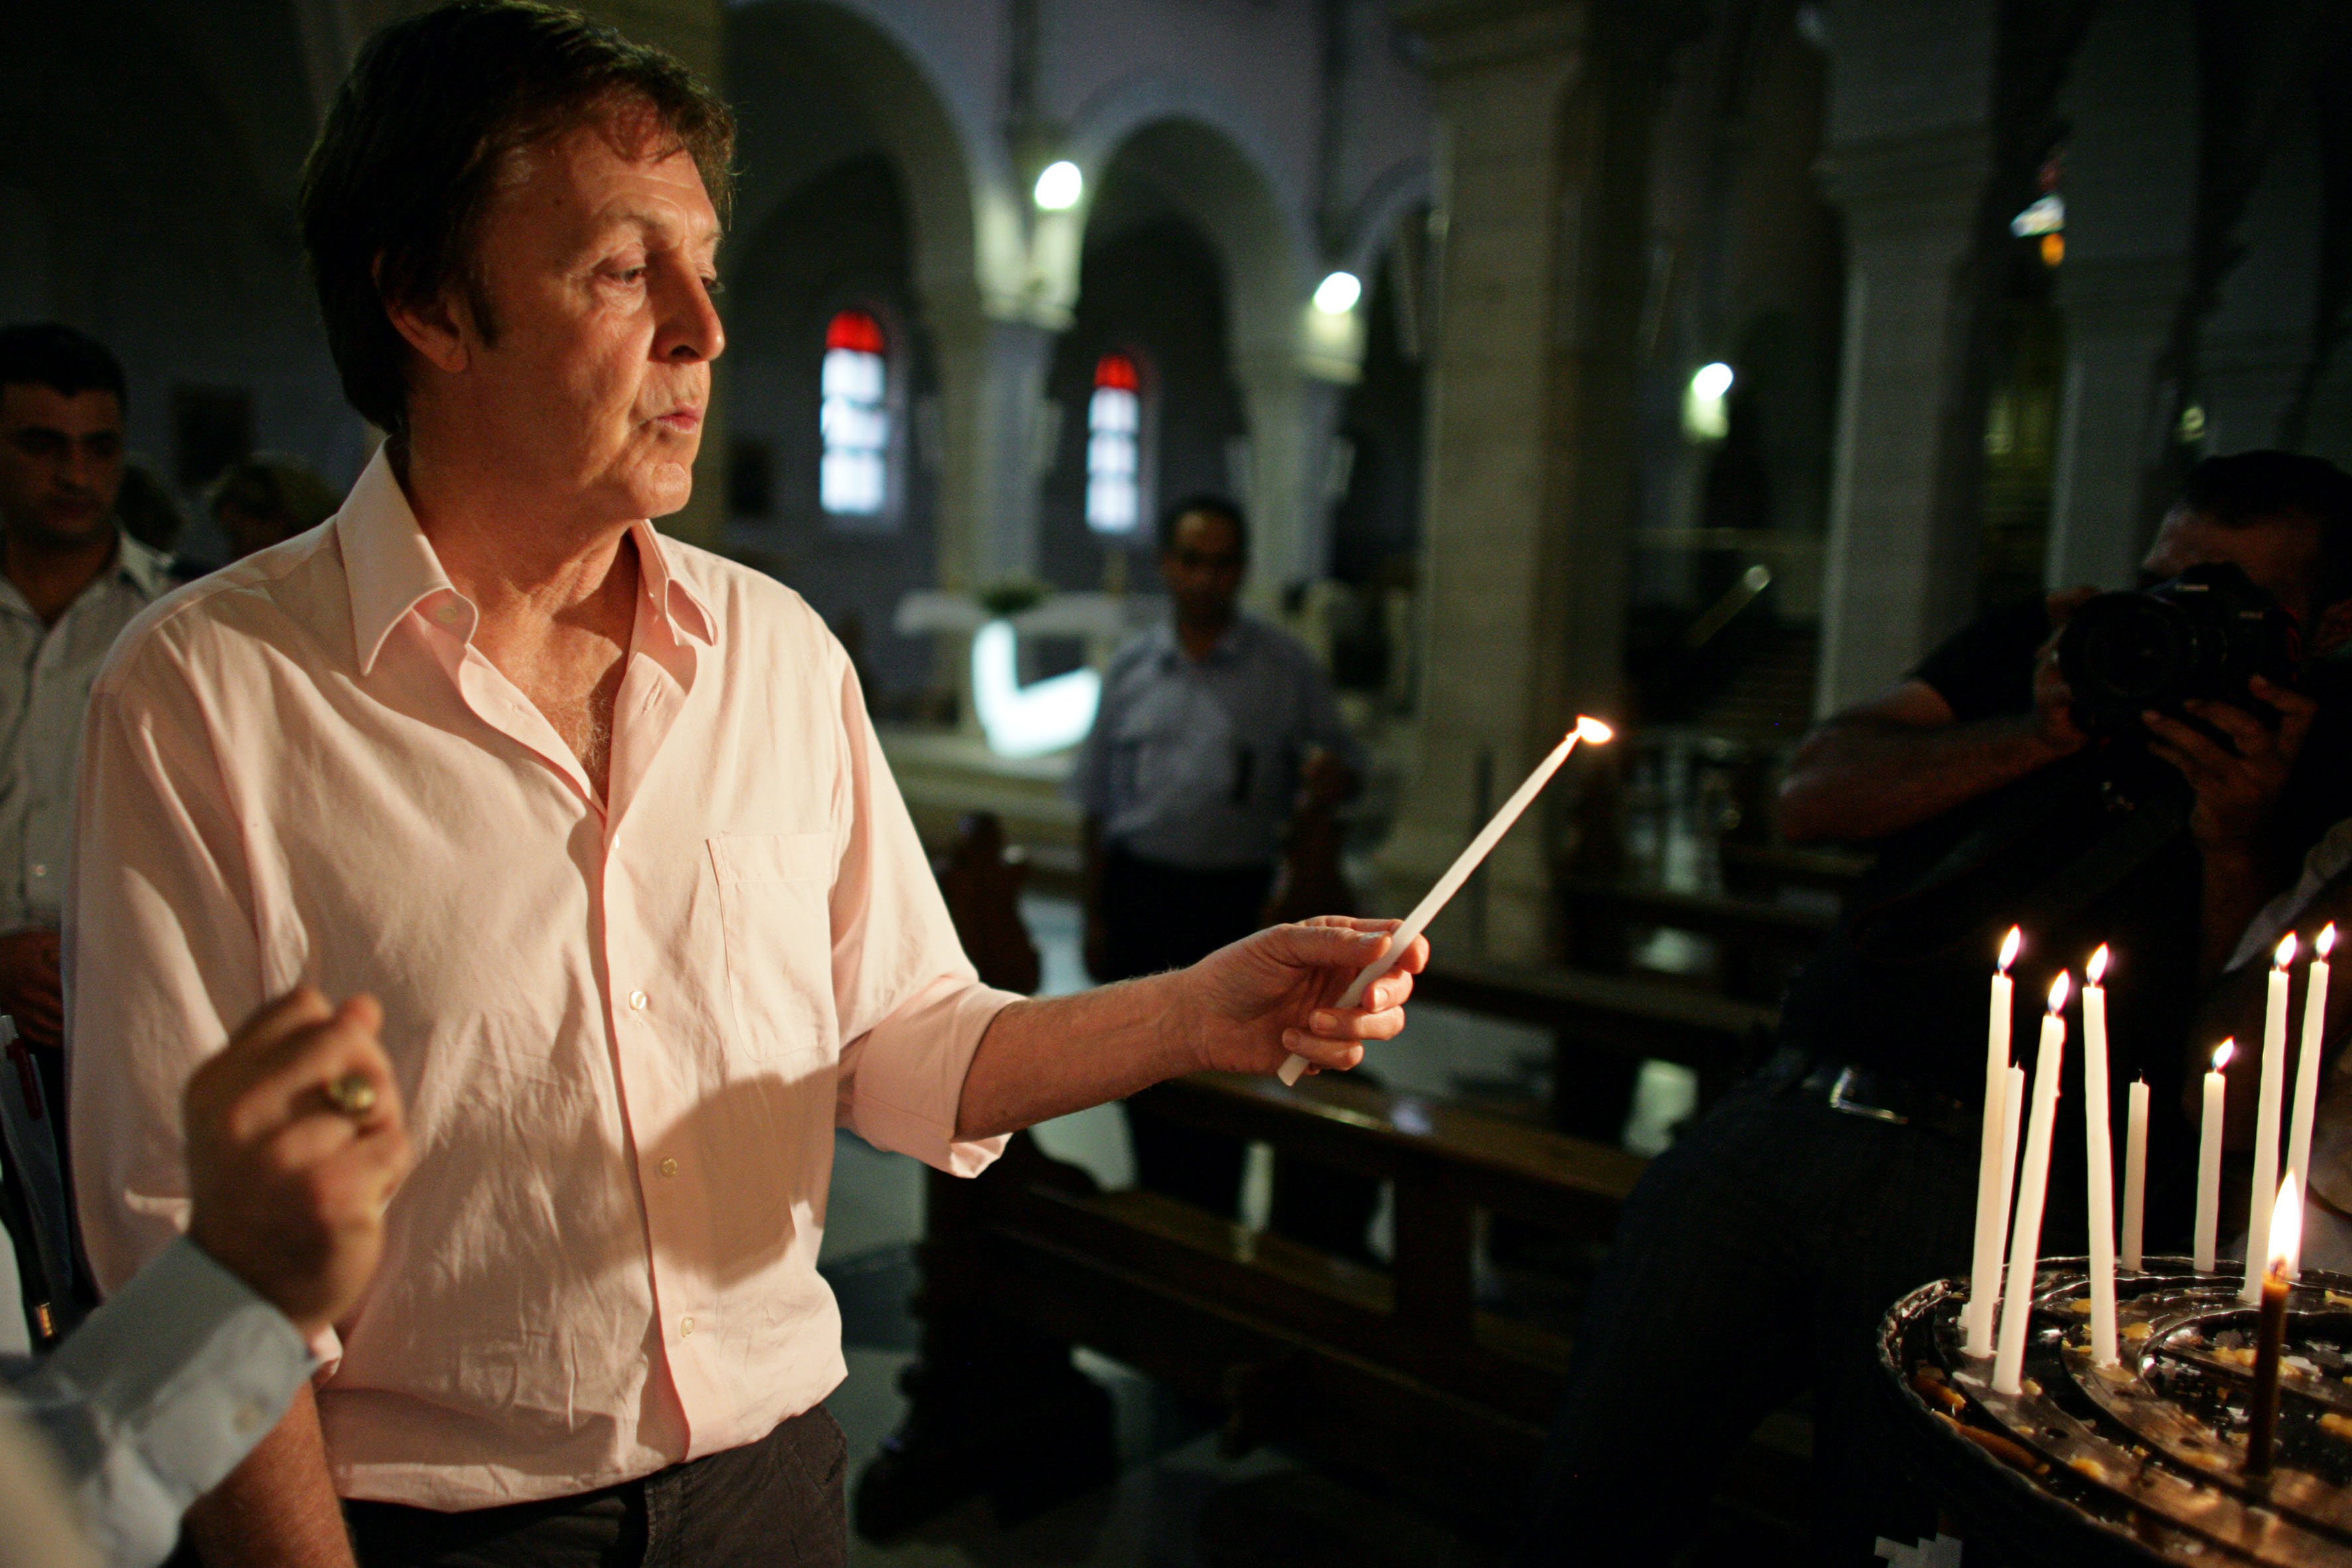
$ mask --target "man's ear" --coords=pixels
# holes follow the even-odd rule
[[[2305,644],[2308,657],[2318,657],[2330,653],[2352,641],[2352,597],[2347,597],[2326,606],[2318,614],[2311,636]]]
[[[449,374],[459,374],[468,367],[472,348],[479,337],[460,289],[447,289],[436,298],[424,303],[385,301],[384,308],[389,321],[412,349],[436,369]]]

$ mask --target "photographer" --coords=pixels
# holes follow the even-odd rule
[[[2051,978],[2110,942],[2111,1083],[2146,1074],[2158,1107],[2171,1107],[2198,989],[2329,824],[2352,813],[2352,706],[2316,658],[2352,639],[2352,478],[2315,458],[2263,451],[2204,461],[2190,473],[2143,567],[2160,601],[2119,607],[2146,617],[2190,600],[2224,641],[2238,621],[2170,579],[2211,567],[2275,637],[2274,681],[2230,667],[2226,700],[2178,695],[2116,726],[2113,690],[2080,703],[2060,668],[2063,626],[2095,593],[2079,589],[1986,616],[1954,637],[1886,694],[1822,723],[1800,747],[1780,799],[1788,838],[1866,840],[1880,852],[1822,951],[1791,979],[1774,1058],[1653,1163],[1624,1207],[1616,1245],[1589,1298],[1523,1563],[1657,1561],[1699,1521],[1722,1465],[1767,1414],[1812,1391],[1818,1559],[1871,1563],[1875,1537],[1909,1542],[1935,1532],[1933,1503],[1915,1494],[1876,1423],[1875,1325],[1888,1305],[1920,1283],[1969,1271],[1978,1163],[1987,981],[2001,932],[2015,921],[2028,938],[2016,974],[2021,1039]],[[2056,1141],[2043,1254],[2083,1250],[2081,1136]],[[2167,1192],[2163,1151],[2187,1148],[2187,1132],[2158,1127],[2148,1212],[2158,1234],[2189,1212]],[[2078,1053],[2068,1053],[2066,1102],[2081,1105]]]

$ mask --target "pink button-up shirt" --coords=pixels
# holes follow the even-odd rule
[[[318,1391],[332,1471],[343,1494],[452,1510],[576,1493],[757,1438],[821,1400],[845,1376],[837,1306],[815,1269],[838,1121],[880,1146],[969,1175],[1002,1146],[954,1138],[961,1080],[985,1027],[1010,996],[981,986],[961,949],[839,646],[795,594],[717,557],[635,528],[642,592],[617,708],[606,805],[551,724],[471,642],[476,609],[453,587],[382,457],[333,521],[163,600],[128,628],[93,691],[68,921],[73,1139],[82,1224],[102,1284],[119,1288],[186,1219],[179,1098],[189,1073],[257,1003],[299,982],[380,997],[419,1163],[390,1210],[387,1256]]]

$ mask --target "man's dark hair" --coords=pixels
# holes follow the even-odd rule
[[[735,125],[730,110],[677,60],[570,11],[525,0],[462,0],[379,29],[362,48],[304,167],[299,223],[334,359],[349,402],[365,417],[391,434],[405,437],[407,346],[387,317],[386,303],[424,304],[457,285],[485,337],[497,331],[477,260],[480,228],[501,168],[516,152],[596,123],[629,155],[660,155],[677,147],[691,154],[723,222],[728,208]]]
[[[0,384],[39,384],[69,397],[92,390],[111,393],[120,403],[127,404],[126,379],[121,363],[105,345],[84,332],[58,322],[42,322],[0,326]]]
[[[1183,497],[1160,513],[1157,532],[1158,549],[1163,555],[1176,547],[1179,526],[1185,516],[1198,512],[1227,521],[1234,529],[1239,552],[1245,560],[1249,552],[1249,531],[1244,510],[1231,498],[1213,492],[1201,492]]]
[[[2178,502],[2182,506],[2207,514],[2226,527],[2242,527],[2292,514],[2307,518],[2318,527],[2321,550],[2313,604],[2323,608],[2352,595],[2352,477],[2325,458],[2266,448],[2202,459],[2186,476]]]

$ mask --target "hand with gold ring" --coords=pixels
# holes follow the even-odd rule
[[[383,1015],[373,999],[359,995],[334,1008],[318,992],[305,986],[263,1007],[191,1079],[184,1100],[193,1240],[218,1263],[275,1305],[308,1336],[341,1319],[356,1305],[382,1255],[384,1209],[412,1162],[399,1094],[378,1037]]]

